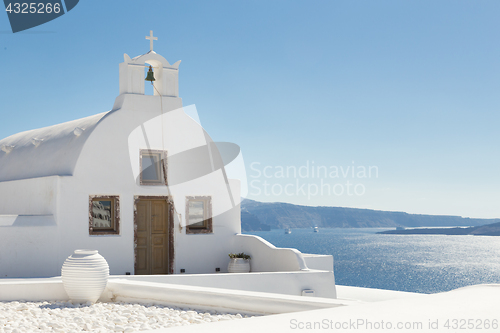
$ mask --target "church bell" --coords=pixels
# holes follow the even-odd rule
[[[149,69],[147,73],[147,77],[145,79],[146,81],[150,81],[152,84],[154,80],[155,82],[154,73],[152,69],[152,66],[149,66]]]

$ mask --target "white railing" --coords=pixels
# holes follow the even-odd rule
[[[251,272],[270,272],[293,271],[308,270],[308,268],[301,252],[295,249],[289,248],[277,248],[273,245],[260,237],[252,235],[246,235],[238,234],[233,237],[231,247],[234,253],[243,252],[251,256]]]

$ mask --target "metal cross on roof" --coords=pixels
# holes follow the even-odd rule
[[[158,38],[157,37],[153,37],[153,32],[154,31],[150,30],[150,36],[146,36],[145,38],[149,40],[150,40],[150,51],[153,51],[153,42],[154,40],[158,40]]]

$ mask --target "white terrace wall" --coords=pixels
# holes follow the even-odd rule
[[[231,238],[233,251],[236,252],[243,252],[251,256],[251,268],[252,272],[273,272],[290,271],[307,270],[307,266],[301,253],[297,249],[281,248],[277,248],[273,245],[260,237],[251,235],[243,235],[239,234]]]
[[[310,270],[286,272],[271,272],[220,274],[181,274],[164,276],[152,275],[123,276],[114,278],[121,278],[133,281],[141,281],[180,285],[230,289],[237,290],[261,292],[274,293],[301,296],[303,290],[314,290],[316,297],[336,298],[336,291],[335,280],[333,272],[328,271]]]
[[[54,176],[13,181],[0,182],[0,244],[1,248],[0,255],[0,277],[18,277],[49,276],[59,271],[62,263],[57,261],[59,251],[60,231],[56,224],[57,211],[56,210],[60,177]]]

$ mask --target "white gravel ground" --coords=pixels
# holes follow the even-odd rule
[[[0,302],[0,332],[13,333],[36,332],[80,332],[84,331],[99,332],[134,332],[146,330],[227,320],[239,319],[250,316],[238,314],[225,314],[214,311],[197,311],[159,305],[118,303],[73,304],[69,302]]]

